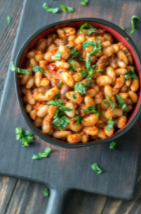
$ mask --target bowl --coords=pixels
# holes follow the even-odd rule
[[[39,39],[43,38],[48,35],[54,33],[58,28],[63,27],[69,26],[79,28],[83,23],[87,22],[94,25],[96,28],[100,28],[104,29],[108,32],[114,37],[115,41],[122,42],[128,49],[131,53],[134,61],[135,68],[139,78],[140,86],[141,86],[141,64],[140,55],[138,50],[131,38],[129,38],[128,34],[121,29],[121,28],[114,24],[105,20],[94,18],[80,18],[78,19],[72,19],[64,21],[60,21],[43,27],[31,35],[25,42],[17,55],[15,62],[15,66],[18,67],[23,68],[25,63],[26,58],[26,54],[32,49],[34,48]],[[43,140],[51,144],[62,147],[69,148],[77,148],[82,147],[89,146],[101,143],[110,142],[121,136],[127,132],[134,124],[138,118],[140,114],[141,110],[141,87],[139,89],[139,98],[130,116],[126,125],[123,129],[118,130],[114,135],[105,139],[100,140],[96,141],[91,141],[87,143],[84,144],[80,143],[74,144],[70,144],[64,141],[58,140],[51,137],[42,133],[39,129],[34,126],[31,120],[25,111],[21,92],[20,88],[20,84],[18,80],[18,75],[15,71],[15,80],[16,92],[17,98],[22,115],[27,123],[32,132]]]

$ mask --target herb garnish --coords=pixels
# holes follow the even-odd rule
[[[89,111],[92,113],[96,113],[99,117],[100,113],[100,111],[98,110],[96,110],[94,106],[89,106],[91,107],[85,108],[83,110],[84,114],[85,113]]]
[[[79,61],[83,61],[83,57],[81,55],[78,59]]]
[[[66,117],[64,113],[59,111],[59,109],[57,109],[55,116],[53,118],[53,125],[57,127],[61,130],[63,129],[61,128],[68,126],[70,123],[70,119],[67,117]]]
[[[116,96],[118,100],[119,104],[119,108],[122,108],[124,112],[128,112],[128,107],[123,98],[116,94]]]
[[[126,38],[127,42],[129,39],[127,36]]]
[[[115,150],[116,150],[115,147],[117,143],[115,142],[111,142],[109,148]]]
[[[64,105],[60,99],[54,99],[56,100],[51,100],[46,103],[50,105],[58,106],[61,111],[73,111],[73,109],[71,109],[65,106]]]
[[[71,97],[74,99],[77,99],[76,94],[76,93],[72,94],[71,93]]]
[[[106,106],[109,107],[109,103],[108,103],[109,101],[112,105],[112,109],[111,107],[110,111],[114,111],[113,110],[115,107],[115,102],[113,101],[112,100],[110,96],[108,95],[107,94],[108,99],[104,99],[103,101]]]
[[[55,96],[56,99],[59,98],[59,93],[56,93]]]
[[[102,173],[103,171],[98,165],[97,163],[93,163],[92,165],[91,163],[91,168],[96,172],[97,172],[98,175]]]
[[[87,31],[87,35],[89,35],[93,33],[94,31],[95,33],[95,29],[93,27],[92,29],[88,29]]]
[[[18,127],[15,129],[16,136],[16,140],[22,141],[20,142],[24,145],[21,146],[25,147],[29,146],[29,143],[33,141],[33,137],[31,132],[29,131],[27,131],[23,132],[22,128]]]
[[[72,49],[71,50],[71,58],[74,58],[79,56],[80,54],[80,52],[77,52],[76,47]]]
[[[79,126],[80,123],[84,121],[80,116],[77,116],[77,122],[74,124],[77,126]]]
[[[64,13],[67,9],[67,12],[71,13],[74,12],[74,8],[72,7],[70,7],[63,5],[60,6],[62,9]]]
[[[61,54],[63,54],[59,51],[56,51],[55,56],[55,61],[60,61],[61,59]]]
[[[108,121],[108,125],[106,126],[106,130],[109,131],[113,128],[114,124],[114,122],[111,117]]]
[[[125,28],[122,26],[119,27],[124,31],[125,31]]]
[[[32,159],[40,159],[48,157],[49,153],[50,154],[52,150],[51,148],[45,148],[44,152],[41,152],[32,156]]]
[[[131,25],[132,29],[130,33],[131,35],[134,31],[135,26],[134,23],[134,19],[138,19],[141,23],[141,18],[137,17],[139,16],[133,15],[131,18]]]
[[[87,52],[86,57],[86,68],[89,68],[91,64],[90,59],[90,53]]]
[[[43,69],[38,66],[36,66],[31,69],[35,72],[41,71],[42,73],[46,73]]]
[[[70,59],[68,59],[68,63],[70,64],[70,69],[73,71],[75,71],[75,62]]]
[[[62,81],[59,85],[60,90],[61,89],[63,84],[63,83]]]
[[[85,87],[90,85],[93,83],[91,82],[82,83],[78,82],[80,83],[76,83],[74,87],[75,91],[77,91],[81,94],[85,94],[86,92],[86,88]]]
[[[41,92],[39,92],[43,95],[45,95],[45,93]]]
[[[85,0],[81,2],[78,4],[84,6],[88,4],[89,0]]]
[[[93,25],[92,25],[88,23],[84,23],[80,28],[80,31],[83,32],[83,30],[85,27],[89,27],[94,28]]]
[[[94,49],[90,54],[90,55],[95,56],[96,54],[101,52],[101,40],[97,40],[95,43]]]
[[[54,14],[58,12],[60,10],[57,8],[50,8],[45,2],[42,7],[48,12],[50,12],[54,13]]]
[[[44,196],[47,197],[49,196],[49,190],[47,189],[46,188],[43,192]]]
[[[125,79],[129,79],[132,78],[137,79],[137,76],[133,68],[131,66],[131,74],[126,74],[124,75]]]
[[[12,65],[11,66],[11,70],[22,74],[32,74],[30,73],[32,72],[27,69],[21,69],[15,66],[12,60],[10,60]]]
[[[10,16],[7,16],[7,23],[10,24],[11,20]]]

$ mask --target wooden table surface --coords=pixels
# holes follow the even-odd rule
[[[0,214],[45,214],[48,202],[48,198],[44,197],[42,193],[45,188],[45,185],[17,179],[8,177],[0,176]],[[105,196],[102,196],[74,190],[68,193],[67,197],[64,202],[64,214],[141,214],[141,164],[140,164],[137,182],[135,190],[134,199],[131,201],[124,201],[117,199],[109,198]],[[4,82],[6,75],[13,46],[14,41],[18,25],[23,3],[23,0],[11,0],[13,1],[5,0],[0,0],[0,24],[1,28],[0,33],[0,99],[3,91]],[[9,26],[7,23],[6,16],[11,16],[11,22]],[[139,1],[134,1],[134,9],[136,9]]]

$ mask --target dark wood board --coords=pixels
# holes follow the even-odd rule
[[[58,187],[62,189],[62,185],[66,188],[75,188],[97,193],[104,194],[116,197],[128,198],[132,197],[133,189],[135,178],[135,174],[137,166],[137,162],[139,147],[140,136],[139,129],[140,124],[138,121],[130,133],[129,137],[129,133],[118,139],[120,152],[109,151],[108,144],[104,145],[100,145],[83,149],[69,150],[52,147],[54,151],[48,159],[40,161],[35,161],[31,160],[32,154],[37,153],[45,148],[47,143],[41,142],[36,136],[36,144],[29,148],[22,148],[19,142],[15,141],[14,127],[21,126],[27,129],[23,119],[20,114],[15,95],[15,92],[13,84],[13,74],[9,71],[6,83],[5,97],[2,101],[1,130],[0,159],[0,169],[1,173],[39,181],[45,183],[49,183],[51,187],[56,188]],[[31,33],[36,31],[40,27],[44,26],[55,21],[78,17],[82,17],[82,9],[75,6],[79,3],[71,4],[73,3],[67,5],[76,7],[78,12],[73,14],[64,14],[60,13],[54,15],[45,13],[41,6],[43,1],[36,3],[36,6],[32,3],[28,1],[24,15],[25,18],[29,15],[28,8],[30,8],[30,14],[32,17],[27,22],[23,19],[20,26],[21,27],[16,48],[14,53],[13,60],[23,42]],[[112,1],[105,1],[105,3],[100,2],[91,2],[89,6],[89,12],[86,7],[82,7],[84,12],[83,17],[98,17],[106,19],[120,25],[119,20],[116,18],[122,15],[122,11],[114,12],[114,18],[112,10],[110,12],[108,5],[115,10],[116,3],[112,3]],[[90,164],[97,161],[106,172],[98,178],[91,169]],[[129,16],[131,16],[131,12],[122,20],[121,24],[125,22],[124,26],[129,28]],[[118,7],[121,8],[127,4],[127,0],[123,2],[118,3]],[[55,2],[51,3],[54,7],[60,4],[58,0]],[[34,21],[39,23],[31,27],[30,22],[34,23]],[[136,33],[134,37],[135,42],[139,40]],[[132,7],[133,2],[128,1],[128,6]],[[40,18],[35,17],[37,13],[42,15]],[[140,44],[138,44],[138,49],[140,50]],[[61,4],[65,3],[65,1],[61,1]],[[90,188],[86,188],[88,184]],[[53,178],[49,173],[52,173]],[[106,13],[108,14],[106,18]],[[76,158],[74,162],[74,157]]]

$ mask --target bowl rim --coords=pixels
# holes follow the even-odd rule
[[[134,124],[137,120],[141,112],[141,101],[133,117],[126,126],[117,133],[110,137],[96,141],[91,141],[87,143],[84,143],[70,144],[66,142],[56,139],[44,134],[37,128],[36,128],[30,120],[25,112],[24,108],[21,101],[20,95],[18,89],[18,74],[16,71],[14,74],[14,79],[16,91],[16,95],[20,109],[21,112],[24,119],[29,127],[33,133],[48,143],[49,143],[56,146],[67,148],[79,148],[104,143],[115,140],[127,132]],[[113,29],[123,36],[125,38],[129,38],[128,42],[132,47],[138,60],[141,70],[141,60],[139,52],[136,46],[130,36],[118,26],[113,23],[103,19],[95,18],[80,18],[76,19],[70,19],[62,21],[55,22],[51,24],[45,26],[33,33],[28,37],[21,47],[16,57],[15,64],[15,66],[19,66],[20,60],[26,48],[34,38],[36,38],[39,34],[48,29],[55,26],[67,23],[78,22],[93,22],[105,25]]]

